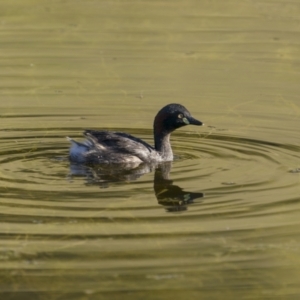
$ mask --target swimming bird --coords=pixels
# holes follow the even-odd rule
[[[202,122],[192,117],[190,113],[185,107],[180,104],[168,104],[161,109],[157,114],[154,120],[153,130],[154,136],[154,147],[142,140],[129,134],[121,132],[88,130],[85,130],[83,134],[87,139],[82,142],[78,142],[68,137],[67,138],[71,143],[69,157],[71,162],[89,164],[108,164],[112,163],[121,164],[127,164],[154,163],[173,160],[173,154],[170,142],[170,135],[174,130],[187,125],[195,125],[202,126]]]

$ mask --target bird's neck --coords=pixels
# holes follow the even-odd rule
[[[164,161],[172,161],[173,159],[173,154],[170,142],[170,133],[166,132],[155,132],[154,130],[155,149],[159,152],[161,156]]]

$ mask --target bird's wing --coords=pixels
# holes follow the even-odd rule
[[[154,150],[154,148],[142,140],[133,136],[132,135],[120,132],[103,131],[87,130],[84,133],[85,136],[94,143],[95,147],[101,151],[102,150],[110,151],[114,153],[128,154],[131,155],[136,156],[144,162],[148,161],[151,154]]]

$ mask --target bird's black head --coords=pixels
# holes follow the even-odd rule
[[[156,133],[170,133],[175,130],[181,127],[188,125],[196,125],[200,126],[204,124],[203,123],[192,117],[189,111],[183,106],[179,104],[169,104],[161,109],[157,114],[154,120],[154,129]]]

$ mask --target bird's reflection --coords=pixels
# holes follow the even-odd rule
[[[158,166],[155,171],[154,180],[154,190],[158,203],[166,207],[167,211],[171,212],[182,211],[187,210],[187,206],[193,203],[195,199],[201,198],[205,195],[202,193],[188,192],[183,190],[183,189],[176,185],[173,185],[173,181],[169,179],[169,175],[171,170],[172,164],[171,162],[167,162]]]
[[[193,203],[196,199],[204,197],[204,193],[191,192],[185,191],[178,186],[173,184],[173,181],[169,179],[172,166],[172,162],[167,162],[158,164],[122,165],[104,165],[90,166],[71,164],[70,167],[70,176],[85,176],[88,185],[98,185],[102,188],[108,187],[111,183],[119,183],[133,181],[146,174],[155,170],[154,179],[154,192],[159,204],[164,206],[168,212],[178,212],[187,210],[187,206]]]
[[[149,173],[155,169],[155,165],[145,164],[108,164],[102,164],[91,166],[82,165],[78,164],[70,164],[70,176],[86,176],[87,184],[92,185],[98,185],[102,188],[108,187],[111,183],[119,183],[132,181],[136,180],[143,175]]]

